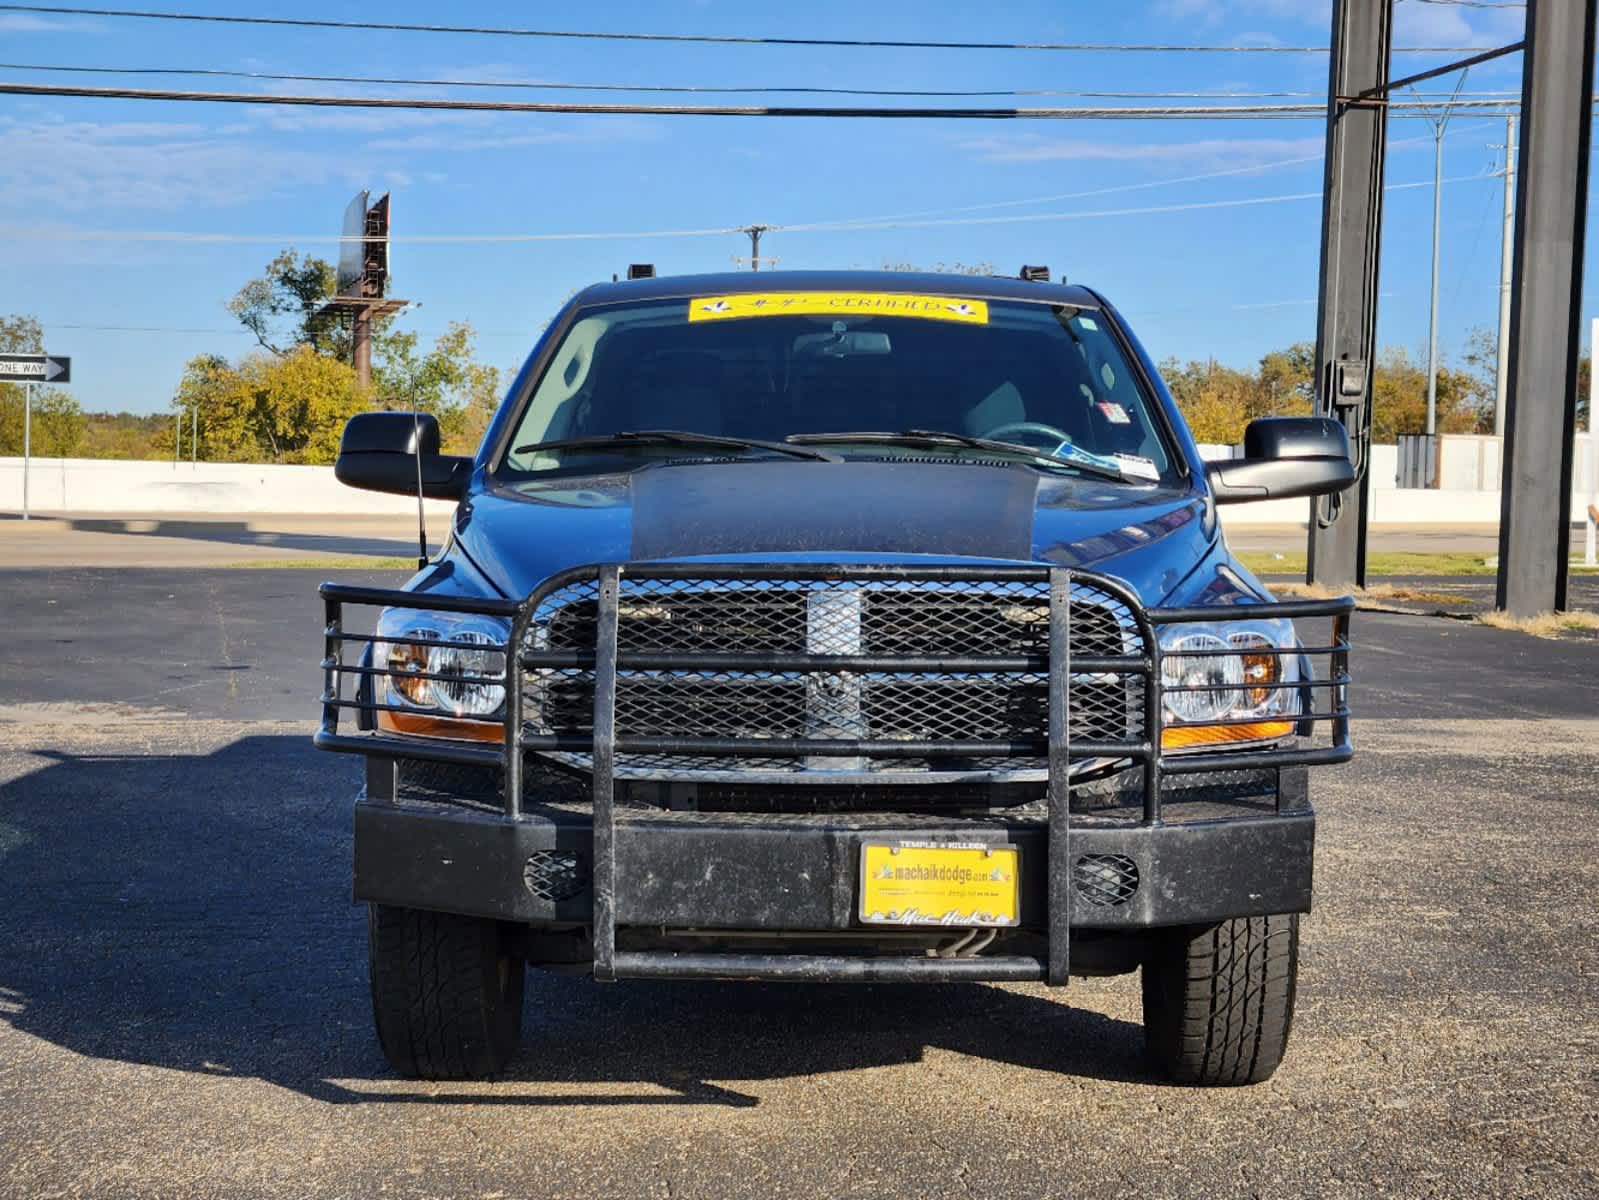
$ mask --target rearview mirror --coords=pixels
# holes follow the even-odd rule
[[[1344,426],[1332,419],[1313,417],[1267,417],[1252,421],[1245,432],[1244,458],[1209,462],[1205,470],[1215,503],[1222,504],[1329,494],[1343,491],[1354,483],[1355,476]]]
[[[346,485],[367,490],[409,495],[417,494],[419,470],[422,494],[430,498],[459,500],[463,496],[473,461],[467,457],[440,454],[440,430],[436,418],[427,414],[391,411],[358,414],[349,420],[342,434],[340,451],[334,467],[336,478]]]

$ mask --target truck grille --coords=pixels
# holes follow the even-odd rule
[[[623,575],[618,603],[618,651],[688,655],[877,655],[957,660],[965,656],[1034,658],[1038,669],[1003,673],[941,668],[918,673],[697,669],[645,670],[623,667],[617,676],[617,735],[761,739],[997,742],[1047,737],[1049,595],[1047,581],[708,579],[629,578]],[[709,778],[725,771],[747,779],[752,770],[814,779],[819,771],[889,774],[901,782],[975,776],[1043,778],[1047,765],[1042,757],[940,761],[936,772],[926,760],[840,755],[764,760],[632,760],[623,755],[616,774]],[[1144,681],[1139,675],[1073,673],[1070,686],[1070,736],[1074,742],[1124,742],[1142,737]],[[524,676],[524,715],[530,733],[591,734],[594,672],[585,668],[539,668]],[[1073,658],[1135,656],[1145,651],[1136,623],[1121,601],[1086,585],[1073,584],[1069,641]],[[555,591],[539,605],[528,628],[529,649],[593,651],[597,627],[597,584],[590,579]],[[552,756],[581,767],[587,756],[561,753]]]

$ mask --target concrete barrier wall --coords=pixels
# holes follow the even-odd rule
[[[278,513],[414,514],[415,498],[357,490],[338,483],[331,467],[264,464],[190,463],[34,458],[29,471],[30,508],[40,513],[185,513],[208,514]],[[0,511],[21,512],[23,461],[19,458],[0,458]],[[454,508],[450,502],[427,501],[430,510],[446,514]]]
[[[337,483],[330,467],[253,464],[226,464],[68,459],[33,459],[30,477],[31,506],[39,513],[160,514],[344,514],[404,516],[414,511],[414,499],[351,489]],[[1395,446],[1374,446],[1372,459],[1373,495],[1372,524],[1494,524],[1500,517],[1499,491],[1395,489],[1394,484]],[[1307,501],[1288,500],[1223,507],[1222,514],[1226,526],[1304,523],[1307,519]],[[22,459],[0,457],[0,511],[20,512],[22,504]],[[1201,446],[1206,458],[1231,457],[1230,446]],[[448,502],[427,501],[429,512],[448,513],[454,506]],[[1574,497],[1574,514],[1585,511],[1586,497]]]

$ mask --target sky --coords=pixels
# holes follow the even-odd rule
[[[472,322],[484,361],[514,368],[566,297],[634,262],[654,262],[662,274],[734,269],[749,245],[743,235],[661,236],[759,222],[779,227],[761,246],[780,270],[983,263],[1008,274],[1031,262],[1103,291],[1120,307],[1155,357],[1206,358],[1245,367],[1270,350],[1314,337],[1324,125],[1320,119],[1165,121],[822,120],[620,115],[433,113],[4,96],[0,106],[0,310],[39,317],[49,351],[73,356],[73,392],[88,410],[163,411],[187,360],[201,353],[246,354],[254,344],[225,311],[226,300],[285,246],[336,258],[341,213],[358,189],[392,193],[395,236],[621,233],[598,239],[394,245],[392,294],[413,301],[402,322],[429,338],[454,319]],[[672,85],[1314,93],[1326,97],[1325,54],[1131,54],[679,44],[270,28],[0,12],[0,59],[9,64],[189,68],[446,79]],[[670,33],[945,40],[1325,45],[1327,0],[1016,0],[981,6],[947,0],[810,0],[805,5],[625,0],[600,6],[393,0],[381,8],[335,0],[175,0],[165,8],[195,12]],[[1472,328],[1497,322],[1504,119],[1457,114],[1445,140],[1439,342],[1446,359],[1458,357]],[[1387,198],[1378,339],[1425,356],[1428,315],[1434,141],[1422,118],[1391,119],[1387,182]],[[595,101],[686,97],[59,73],[0,67],[4,80],[220,90]],[[1396,45],[1491,46],[1519,39],[1523,11],[1399,0]],[[1521,59],[1515,55],[1471,70],[1466,92],[1519,92]],[[922,104],[1074,105],[1154,102],[1027,97]],[[149,242],[86,233],[216,233],[241,240]],[[797,227],[910,213],[896,227],[842,230]],[[1395,55],[1396,75],[1448,61],[1440,55]],[[853,97],[780,97],[771,102],[869,103]],[[761,95],[729,94],[714,102],[763,103]]]

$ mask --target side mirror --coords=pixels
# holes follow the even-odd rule
[[[389,411],[358,414],[349,420],[342,434],[340,451],[334,467],[336,478],[346,485],[367,490],[409,495],[417,493],[419,468],[422,494],[430,498],[459,500],[464,494],[473,461],[468,457],[440,454],[440,433],[437,420],[432,415]]]
[[[1222,504],[1329,494],[1343,491],[1356,481],[1345,430],[1337,420],[1315,417],[1270,417],[1254,420],[1246,429],[1243,458],[1207,463],[1206,474],[1215,503]]]

